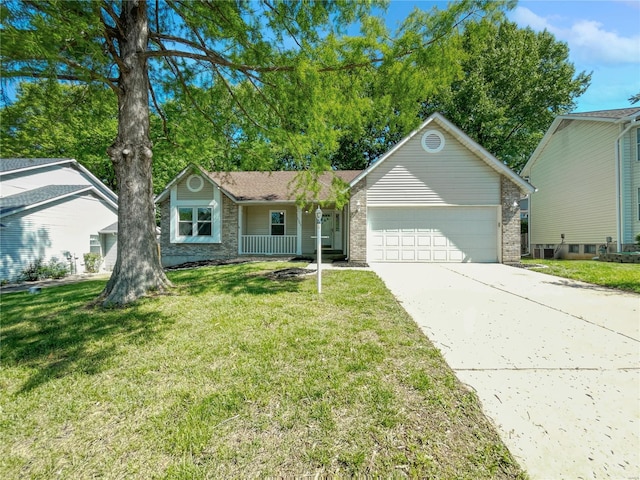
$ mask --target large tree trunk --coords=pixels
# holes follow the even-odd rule
[[[120,53],[123,64],[120,69],[118,101],[119,109],[118,135],[108,152],[114,165],[119,192],[118,227],[118,246],[117,259],[112,275],[100,297],[104,305],[123,305],[131,302],[151,291],[163,291],[171,286],[161,266],[157,244],[152,179],[152,147],[149,135],[148,73],[147,62],[144,56],[147,49],[148,33],[147,5],[145,0],[125,0],[122,5],[121,20],[123,27],[120,40]]]

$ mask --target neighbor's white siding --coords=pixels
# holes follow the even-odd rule
[[[500,176],[473,153],[441,128],[435,127],[445,137],[445,146],[439,153],[428,153],[421,147],[421,139],[423,132],[419,132],[380,165],[368,174],[367,206],[420,204],[437,205],[500,205]],[[428,129],[435,128],[431,124]]]
[[[103,255],[104,257],[103,268],[108,271],[112,271],[115,265],[117,258],[117,234],[104,234],[104,250]]]
[[[79,171],[66,164],[49,166],[35,171],[21,172],[10,174],[6,174],[2,176],[1,189],[0,195],[3,197],[21,193],[41,187],[52,185],[94,185]]]
[[[561,234],[565,233],[565,242],[569,244],[593,244],[604,243],[607,236],[616,237],[615,200],[615,140],[619,132],[617,125],[602,122],[571,120],[565,127],[555,132],[530,169],[530,182],[538,188],[538,193],[531,195],[529,220],[531,244],[559,244]]]
[[[48,261],[53,257],[64,260],[64,252],[68,251],[77,257],[78,273],[83,271],[83,254],[90,252],[90,235],[97,235],[99,230],[117,221],[117,211],[106,206],[101,200],[90,194],[83,194],[58,202],[54,202],[42,207],[3,217],[0,238],[0,279],[14,280],[29,263],[38,258]]]

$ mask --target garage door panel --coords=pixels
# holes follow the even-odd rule
[[[416,260],[416,252],[413,250],[403,250],[402,253],[402,260],[404,261],[408,261],[412,262]]]
[[[411,235],[413,236],[403,236],[402,239],[402,245],[403,247],[407,246],[411,246],[411,247],[415,246],[415,236]]]
[[[433,236],[433,243],[435,247],[440,247],[449,245],[448,244],[448,238],[440,234],[438,234]]]
[[[397,208],[376,207],[368,209],[369,225],[369,261],[414,262],[497,262],[498,230],[497,224],[498,212],[497,207],[413,207]]]
[[[416,260],[420,262],[426,262],[431,261],[431,251],[429,250],[425,251],[423,250],[419,250],[418,252],[417,250],[417,255]]]
[[[418,242],[417,243],[419,247],[431,246],[431,236],[419,235],[417,238]]]
[[[399,246],[400,244],[400,237],[394,234],[385,237],[385,243],[384,241],[385,246],[394,247]]]

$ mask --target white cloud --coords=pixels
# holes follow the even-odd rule
[[[640,64],[640,35],[624,37],[613,31],[607,31],[600,22],[592,20],[577,19],[568,28],[559,26],[560,19],[551,17],[541,17],[525,7],[517,7],[511,14],[512,20],[522,26],[528,26],[537,31],[546,29],[560,40],[567,42],[572,55],[588,63],[620,64]]]

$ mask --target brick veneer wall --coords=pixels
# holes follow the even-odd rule
[[[238,206],[224,194],[222,194],[222,222],[221,243],[207,244],[170,243],[170,199],[165,200],[160,206],[161,218],[161,260],[163,266],[170,266],[192,261],[234,258],[238,256]]]
[[[502,215],[502,263],[519,263],[521,258],[520,253],[520,210],[519,206],[514,208],[512,204],[519,202],[521,194],[518,186],[506,177],[501,175],[501,193]]]
[[[366,194],[366,176],[351,189],[350,208],[349,216],[350,220],[349,249],[349,260],[356,262],[365,262],[367,249],[367,224],[366,213],[367,209]],[[360,205],[359,212],[357,205],[359,200]]]

